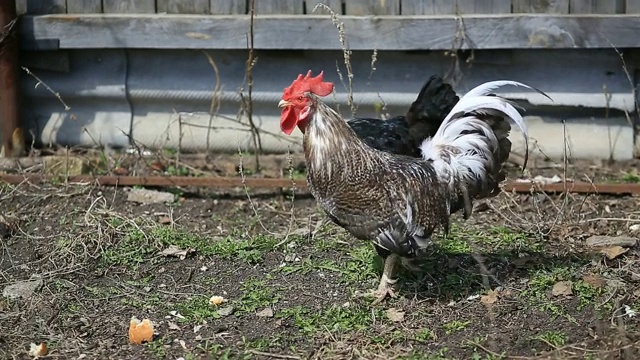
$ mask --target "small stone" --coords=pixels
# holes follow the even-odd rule
[[[3,291],[3,296],[11,299],[15,299],[19,298],[26,299],[30,298],[36,290],[37,291],[43,284],[43,280],[38,277],[33,278],[35,279],[24,281],[19,281],[11,285],[6,286]]]
[[[274,315],[273,309],[270,307],[268,307],[255,314],[259,317],[273,317]]]
[[[552,289],[552,295],[555,296],[569,296],[573,294],[572,289],[572,282],[570,281],[560,281],[555,284],[554,285]]]
[[[175,199],[175,195],[171,193],[166,192],[162,192],[154,190],[134,188],[129,191],[127,198],[128,201],[146,204],[160,203],[173,202]]]
[[[218,310],[218,314],[223,317],[231,315],[234,311],[235,310],[233,306],[228,306]]]
[[[389,308],[386,312],[386,314],[387,318],[393,322],[401,322],[404,320],[405,312],[401,310],[394,308]]]

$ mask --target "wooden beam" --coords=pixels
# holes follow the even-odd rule
[[[279,178],[262,178],[246,177],[243,181],[242,177],[199,177],[177,176],[105,176],[81,175],[65,177],[64,176],[27,174],[22,175],[6,174],[0,174],[0,184],[5,183],[17,185],[25,183],[35,184],[57,182],[61,180],[71,183],[104,186],[144,186],[177,187],[230,188],[239,188],[243,187],[273,189],[280,188],[292,188],[294,184],[291,179]],[[511,181],[503,183],[502,190],[506,192],[529,193],[545,192],[550,193],[559,193],[563,192],[589,194],[613,194],[617,195],[630,194],[640,194],[640,184],[630,183],[611,184],[605,183],[569,182],[565,183],[538,183],[526,181]],[[307,180],[295,180],[295,187],[299,190],[308,190]]]
[[[640,17],[633,15],[565,15],[531,14],[520,15],[505,14],[499,15],[439,16],[341,16],[353,50],[450,50],[463,22],[465,31],[465,41],[461,49],[611,48],[611,43],[618,48],[639,47]],[[24,16],[20,29],[22,49],[29,50],[57,46],[61,49],[124,48],[165,49],[245,49],[250,17],[245,15],[227,16],[136,14],[107,14],[73,15],[56,15]],[[255,18],[255,49],[304,49],[339,50],[340,46],[336,29],[326,15],[264,15]]]
[[[170,0],[156,0],[156,12],[161,13],[165,12],[171,14],[210,14],[210,0],[196,0],[192,1]]]
[[[102,13],[102,0],[66,0],[67,9],[67,13],[71,14],[78,13]]]

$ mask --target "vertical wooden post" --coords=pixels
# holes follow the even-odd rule
[[[0,112],[2,124],[2,146],[6,157],[11,157],[16,149],[16,147],[20,148],[24,144],[14,144],[13,138],[24,141],[21,130],[19,126],[18,93],[19,89],[17,71],[18,73],[18,48],[17,43],[18,39],[16,35],[17,27],[15,24],[16,18],[16,9],[15,0],[0,0],[0,30],[1,34],[0,53]]]

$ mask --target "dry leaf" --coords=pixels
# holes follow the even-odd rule
[[[209,300],[209,304],[212,305],[217,306],[227,301],[226,299],[221,296],[217,296],[213,295]]]
[[[172,223],[172,221],[170,217],[168,216],[163,216],[159,218],[158,222],[163,225],[167,225]]]
[[[482,295],[480,299],[481,302],[485,305],[491,305],[495,303],[498,299],[498,292],[493,290],[491,290],[486,294],[488,295]]]
[[[169,312],[171,315],[180,319],[184,319],[186,318],[177,311],[173,310]]]
[[[194,249],[182,249],[179,247],[175,245],[169,245],[169,247],[163,250],[160,254],[166,256],[173,256],[178,257],[182,260],[184,260],[188,254],[195,251]]]
[[[611,246],[613,247],[606,248],[600,251],[609,259],[612,260],[625,253],[629,250],[629,249],[621,247],[622,246]]]
[[[154,331],[153,325],[149,319],[144,319],[141,321],[134,316],[130,319],[129,336],[129,341],[134,344],[141,344],[144,342],[148,342],[153,339]]]
[[[386,312],[386,314],[387,318],[393,322],[400,322],[404,320],[404,318],[405,312],[394,308],[389,308]]]
[[[168,321],[168,323],[169,329],[174,330],[181,330],[180,326],[179,326],[176,324],[170,321]]]
[[[29,356],[34,357],[42,357],[47,355],[48,354],[48,350],[47,346],[45,342],[42,342],[38,345],[34,344],[36,343],[31,343],[29,353],[28,351]]]
[[[155,162],[150,164],[149,163],[149,168],[156,171],[164,171],[165,169],[165,165],[159,162]]]
[[[554,285],[552,289],[552,295],[555,296],[569,296],[573,294],[572,289],[572,282],[570,281],[560,281],[555,284]]]
[[[587,274],[582,277],[582,280],[586,283],[597,288],[603,287],[605,285],[605,281],[599,276],[594,274]]]
[[[130,172],[126,169],[122,167],[116,167],[113,171],[114,174],[120,176],[128,175],[129,173]]]
[[[273,309],[270,307],[268,307],[255,314],[259,317],[272,317],[274,316]]]

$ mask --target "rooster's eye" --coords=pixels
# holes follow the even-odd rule
[[[299,96],[299,101],[303,101],[303,96]]]

